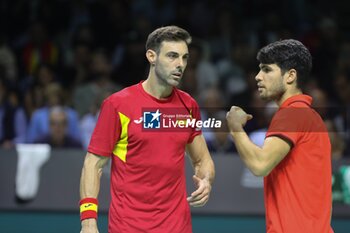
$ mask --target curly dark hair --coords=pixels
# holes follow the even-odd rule
[[[183,41],[188,45],[191,43],[192,39],[190,35],[186,30],[181,28],[177,26],[164,26],[166,27],[161,27],[155,30],[151,33],[149,35],[147,39],[146,46],[146,50],[150,49],[156,51],[158,54],[160,47],[161,43],[164,41]]]
[[[300,89],[300,85],[304,84],[311,71],[312,65],[312,57],[309,51],[300,41],[292,39],[287,39],[274,42],[260,49],[256,57],[259,62],[263,64],[275,64],[279,66],[283,74],[287,71],[294,68],[297,72],[297,85]]]

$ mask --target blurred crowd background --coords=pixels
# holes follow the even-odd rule
[[[104,98],[114,92],[147,78],[148,66],[145,56],[145,44],[148,34],[159,26],[176,25],[187,29],[194,38],[190,50],[190,59],[180,88],[190,93],[198,102],[203,112],[203,118],[212,117],[225,120],[225,115],[230,105],[239,105],[254,115],[254,119],[245,127],[257,145],[261,142],[275,108],[274,104],[261,101],[258,96],[255,79],[258,69],[256,54],[260,48],[273,41],[290,38],[298,39],[308,47],[313,57],[313,68],[311,76],[303,90],[314,98],[314,104],[329,128],[333,149],[333,158],[338,159],[344,156],[350,156],[349,114],[350,110],[350,3],[346,1],[306,0],[229,0],[32,0],[0,1],[0,148],[13,148],[16,143],[48,143],[55,148],[86,148],[95,125],[100,105]],[[234,147],[226,130],[205,132],[210,150],[214,152],[235,152]]]

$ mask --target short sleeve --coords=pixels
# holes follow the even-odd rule
[[[109,156],[111,155],[117,141],[119,140],[121,128],[120,121],[117,110],[113,105],[110,99],[106,99],[103,103],[101,107],[100,113],[88,147],[88,152],[98,155],[105,156]]]
[[[192,99],[192,106],[191,111],[192,118],[196,119],[196,121],[201,120],[200,110],[198,105],[195,100]],[[195,137],[202,134],[202,130],[199,128],[194,128],[196,127],[192,128],[191,134],[187,143],[192,143]]]
[[[266,137],[276,136],[288,141],[294,145],[295,145],[300,138],[301,136],[301,132],[303,132],[302,115],[303,111],[301,109],[291,108],[284,108],[286,109],[281,109],[277,112],[276,113],[272,120],[266,135]]]

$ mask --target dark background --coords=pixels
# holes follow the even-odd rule
[[[79,217],[77,211],[78,185],[84,150],[72,152],[55,152],[42,170],[43,177],[37,199],[27,204],[19,204],[14,198],[14,185],[16,162],[15,144],[35,141],[27,133],[32,124],[32,117],[37,110],[50,105],[47,96],[43,95],[51,84],[60,85],[59,105],[68,107],[77,112],[79,121],[83,121],[85,114],[95,114],[103,98],[108,94],[146,78],[148,71],[144,46],[148,34],[159,26],[174,24],[187,29],[193,37],[193,44],[190,48],[191,57],[180,88],[190,93],[203,109],[214,109],[218,111],[203,113],[207,116],[222,117],[222,111],[227,111],[229,106],[236,105],[252,109],[255,120],[245,127],[248,133],[267,128],[269,120],[262,109],[269,109],[267,105],[256,98],[256,86],[254,78],[258,70],[255,54],[263,46],[276,40],[292,38],[302,41],[309,49],[313,57],[313,69],[310,79],[303,87],[304,91],[312,96],[331,133],[333,164],[349,165],[350,147],[349,119],[350,99],[350,1],[302,0],[230,0],[123,0],[1,0],[0,5],[0,78],[2,85],[0,89],[0,107],[8,110],[6,117],[0,116],[0,140],[1,182],[0,231],[6,233],[24,232],[31,233],[79,232]],[[206,208],[193,210],[194,233],[263,232],[265,228],[261,188],[243,190],[240,183],[243,168],[232,147],[223,147],[227,142],[218,146],[211,136],[206,135],[214,161],[219,162],[216,168],[222,177],[217,179],[214,189],[213,198]],[[332,223],[336,233],[349,232],[349,207],[341,199],[334,202],[334,214]],[[14,109],[23,110],[25,118],[23,122],[24,137],[19,140],[15,132]],[[70,157],[71,164],[49,169],[61,154]],[[106,232],[106,204],[101,210],[100,232]],[[104,60],[95,59],[96,54],[103,54]],[[49,188],[57,182],[60,190]],[[80,92],[89,93],[82,99]],[[71,179],[62,177],[72,173]],[[244,203],[241,198],[248,198]],[[334,173],[338,172],[336,165]],[[233,170],[237,166],[240,170]]]

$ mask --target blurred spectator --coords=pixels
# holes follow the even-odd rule
[[[246,91],[249,89],[246,77],[246,72],[251,65],[255,60],[255,49],[248,42],[242,41],[236,41],[232,46],[230,52],[230,56],[222,59],[217,62],[217,68],[219,76],[219,86],[221,90],[223,90],[228,97],[231,102],[240,103],[244,102],[240,99]]]
[[[215,115],[220,113],[219,112],[223,110],[227,110],[228,108],[226,104],[226,100],[224,94],[215,86],[211,86],[204,91],[200,93],[199,99],[199,103],[201,110],[201,116],[202,120],[206,120],[209,118],[215,118]],[[203,132],[204,138],[208,141],[215,137],[212,130],[208,129]]]
[[[323,120],[332,119],[339,113],[333,110],[338,110],[333,105],[328,97],[327,93],[321,89],[317,86],[317,83],[312,84],[310,82],[305,92],[312,97],[312,105],[314,108],[320,115],[323,119]]]
[[[344,41],[340,46],[339,54],[337,62],[337,70],[339,71],[343,71],[350,70],[350,41]]]
[[[68,122],[69,120],[66,113],[65,109],[61,107],[51,107],[49,114],[49,132],[35,140],[34,143],[42,143],[49,144],[53,148],[78,148],[83,149],[81,142],[71,136],[67,132]]]
[[[339,32],[337,24],[335,20],[324,15],[319,21],[318,25],[315,25],[315,33],[312,39],[306,38],[306,44],[310,49],[313,56],[313,72],[321,89],[325,90],[329,95],[334,95],[336,90],[332,89],[332,76],[336,70],[337,66],[337,60],[339,51],[340,41]]]
[[[253,105],[254,108],[254,101],[256,100],[260,102],[261,102],[261,99],[257,100],[255,94],[257,90],[257,83],[255,79],[256,76],[258,72],[257,71],[259,67],[258,66],[257,62],[255,62],[244,68],[243,75],[245,82],[247,86],[243,91],[238,94],[233,95],[229,100],[231,105],[242,106],[247,106],[249,107]]]
[[[253,115],[253,119],[247,122],[245,129],[252,141],[258,146],[262,146],[265,139],[265,136],[271,120],[275,113],[278,109],[277,103],[270,101],[268,102],[262,99],[261,98],[259,92],[255,89],[253,93],[252,92],[252,97],[246,109],[248,113]]]
[[[50,109],[57,106],[61,107],[65,110],[68,120],[67,130],[67,134],[71,137],[75,138],[77,140],[81,140],[81,137],[79,127],[79,121],[77,112],[73,109],[65,105],[63,91],[61,87],[58,83],[51,83],[46,87],[45,91],[46,105],[34,111],[31,118],[29,127],[28,132],[28,141],[33,142],[46,135],[49,133],[49,117]]]
[[[16,143],[24,143],[26,139],[27,124],[27,120],[24,109],[20,106],[19,102],[19,98],[15,90],[16,89],[11,88],[8,81],[0,74],[0,147],[8,149],[13,148]]]
[[[195,74],[197,82],[198,90],[200,92],[204,91],[207,88],[218,84],[218,74],[216,69],[214,65],[210,61],[210,54],[211,52],[209,47],[202,41],[194,40],[190,46],[189,49],[190,58],[188,62],[187,68],[191,67],[195,70]],[[183,81],[186,82],[186,80]]]
[[[217,71],[214,65],[209,60],[206,55],[204,46],[203,41],[195,40],[190,44],[189,49],[190,59],[189,59],[186,70],[183,77],[180,88],[191,94],[194,98],[198,100],[199,94],[212,86],[217,85],[218,81],[218,76]],[[210,47],[206,47],[207,51]],[[207,53],[211,53],[209,51]]]
[[[46,63],[51,65],[55,68],[59,66],[60,61],[59,56],[60,56],[59,49],[54,43],[48,36],[45,26],[42,22],[35,22],[30,26],[29,31],[29,37],[27,42],[23,46],[20,58],[20,62],[24,71],[24,75],[29,75],[33,74],[37,67],[42,63]]]
[[[331,119],[327,119],[324,121],[329,133],[329,136],[332,148],[332,159],[337,160],[344,157],[345,156],[349,156],[345,150],[346,148],[345,140],[344,139],[339,133],[335,126],[334,121],[330,120]]]
[[[227,103],[224,93],[217,87],[216,86],[212,86],[207,88],[204,91],[200,93],[199,102],[200,107],[201,107],[203,119],[206,118],[215,116],[213,115],[221,110],[226,110],[228,106]]]
[[[185,71],[182,78],[179,88],[188,93],[195,99],[198,100],[198,93],[199,95],[198,86],[199,82],[198,82],[196,74],[196,71],[194,67],[188,66]]]
[[[4,70],[3,74],[2,74],[5,78],[5,79],[9,81],[13,84],[17,81],[18,70],[17,69],[17,61],[14,53],[11,48],[7,45],[5,38],[5,36],[1,35],[0,36],[0,65]]]
[[[93,104],[96,98],[104,92],[106,91],[115,92],[121,89],[121,87],[113,83],[111,79],[111,72],[112,70],[111,63],[105,51],[103,50],[96,50],[92,56],[92,60],[90,66],[90,70],[91,81],[76,88],[73,93],[73,105],[78,113],[80,118],[84,115],[88,113],[90,108]]]
[[[112,76],[113,81],[123,86],[129,86],[139,82],[142,80],[146,79],[148,66],[147,65],[146,59],[142,59],[145,55],[145,51],[144,42],[139,34],[132,31],[128,33],[127,32],[127,36],[124,41],[123,46],[123,52],[119,61],[121,63],[115,65]]]
[[[333,85],[335,89],[336,91],[337,89],[337,95],[335,96],[339,102],[339,104],[343,106],[348,107],[350,106],[350,68],[349,70],[339,71],[339,72],[335,74],[335,76],[333,80]]]
[[[90,107],[88,113],[84,115],[83,116],[80,121],[80,126],[82,138],[82,143],[84,148],[87,149],[88,146],[94,129],[98,118],[100,107],[104,99],[113,93],[111,91],[105,90],[97,96],[95,97],[94,101]]]
[[[250,106],[256,86],[254,79],[257,68],[254,50],[270,42],[287,38],[294,38],[302,40],[310,50],[313,56],[315,84],[325,92],[329,101],[338,107],[328,111],[338,134],[346,140],[345,154],[350,154],[349,110],[345,111],[350,105],[349,89],[350,47],[348,27],[349,22],[346,8],[349,4],[344,0],[332,5],[325,1],[295,1],[289,0],[280,5],[277,0],[259,1],[196,0],[192,1],[179,1],[141,0],[137,1],[93,0],[20,1],[2,1],[0,7],[2,32],[0,32],[0,60],[1,74],[11,83],[7,87],[23,106],[29,118],[35,110],[46,105],[44,94],[47,85],[57,81],[62,85],[71,104],[78,109],[81,117],[92,113],[90,107],[97,95],[114,83],[127,86],[138,82],[146,77],[148,67],[144,57],[144,37],[156,26],[171,24],[179,25],[189,30],[194,37],[200,37],[202,41],[194,39],[190,49],[190,58],[181,88],[185,89],[197,98],[202,98],[206,90],[216,85],[220,93],[230,105]],[[93,71],[92,50],[101,47],[108,52],[107,65],[112,72],[108,71],[109,81]],[[246,125],[250,130],[259,129],[260,125]],[[12,88],[19,83],[19,91]]]
[[[330,139],[332,151],[332,159],[338,159],[342,157],[345,149],[345,141],[341,134],[339,134],[335,124],[335,119],[342,117],[336,113],[332,110],[337,110],[331,104],[326,92],[317,87],[312,87],[314,88],[310,89],[308,94],[314,99],[312,104],[315,109],[320,115],[323,119],[327,128]]]
[[[350,123],[349,125],[350,119],[350,72],[349,70],[347,71],[340,71],[336,74],[334,80],[333,78],[333,83],[335,90],[336,90],[340,113],[341,117],[337,117],[334,121],[335,126],[338,132],[342,135],[345,140],[345,145],[346,145],[344,153],[345,156],[350,156]]]
[[[222,59],[229,59],[232,46],[231,41],[232,41],[237,29],[237,25],[235,21],[235,17],[232,13],[230,8],[221,6],[215,8],[215,15],[211,25],[210,26],[211,32],[209,41],[210,45],[210,49],[212,52],[214,63]]]
[[[214,118],[221,121],[222,123],[221,128],[213,128],[212,131],[212,137],[208,138],[207,141],[208,148],[210,152],[221,153],[227,153],[231,155],[237,151],[228,130],[226,118],[226,111],[219,111],[214,114]]]
[[[92,54],[90,44],[85,42],[77,42],[73,45],[72,52],[73,53],[67,56],[72,56],[66,60],[70,60],[66,65],[62,75],[62,85],[66,88],[71,92],[75,89],[74,88],[80,85],[85,84],[89,81],[89,67],[91,63],[91,58]]]
[[[32,113],[37,109],[45,105],[45,91],[48,85],[56,81],[56,75],[52,67],[48,64],[40,64],[36,69],[33,75],[29,76],[21,82],[21,89],[24,93],[25,100],[24,102],[24,106],[29,117],[31,117]]]
[[[123,82],[127,82],[129,81],[121,78],[123,74],[129,75],[130,80],[129,83],[133,84],[146,77],[145,76],[147,66],[143,59],[138,59],[144,55],[145,50],[144,46],[143,41],[146,41],[148,35],[152,30],[152,25],[150,19],[142,15],[136,16],[133,18],[132,23],[133,27],[126,32],[123,36],[121,41],[115,45],[112,56],[113,73],[113,77],[114,81],[119,83],[125,86],[129,86]],[[140,71],[133,69],[131,68],[139,67]],[[136,81],[133,83],[132,79]]]

